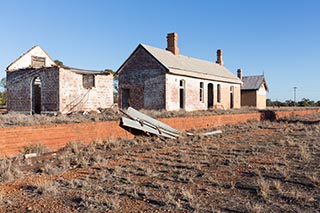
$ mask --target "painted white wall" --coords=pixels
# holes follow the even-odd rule
[[[50,67],[56,64],[54,62],[47,53],[39,46],[35,46],[29,50],[23,55],[11,64],[9,65],[7,69],[8,71],[12,71],[26,68],[31,67],[31,57],[33,56],[42,57],[46,58],[45,63],[45,67]]]
[[[203,110],[207,110],[208,90],[208,84],[212,82],[214,89],[214,108],[221,108],[228,109],[230,106],[230,86],[234,86],[235,95],[234,108],[240,108],[240,84],[235,84],[216,81],[200,79],[195,78],[176,75],[166,74],[166,110],[173,111],[180,110],[179,93],[180,86],[179,85],[181,79],[185,81],[185,111]],[[200,101],[200,82],[204,82],[204,97],[203,101]],[[217,101],[217,85],[220,84],[221,92],[221,100],[219,104]]]

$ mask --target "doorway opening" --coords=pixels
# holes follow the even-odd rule
[[[41,114],[41,95],[42,97],[41,90],[41,81],[40,77],[36,77],[32,82],[32,114]]]
[[[231,86],[230,89],[230,109],[234,108],[234,86]]]
[[[213,108],[214,102],[214,88],[212,83],[209,83],[208,86],[208,95],[207,99],[208,99],[207,103],[207,107],[208,109]]]

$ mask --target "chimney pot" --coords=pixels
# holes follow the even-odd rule
[[[237,71],[237,75],[240,80],[242,80],[242,69],[238,69]]]
[[[176,33],[168,33],[167,36],[167,46],[166,50],[170,51],[171,52],[175,55],[179,55],[178,40],[178,34]]]
[[[224,63],[222,57],[223,51],[220,49],[218,49],[217,52],[217,59],[216,63],[222,66],[224,65]]]

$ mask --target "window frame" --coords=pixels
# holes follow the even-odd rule
[[[217,84],[217,103],[221,103],[221,84]]]
[[[200,85],[199,94],[200,92],[199,97],[200,102],[204,102],[204,82],[200,82],[200,83],[199,87]]]
[[[96,86],[95,83],[95,75],[93,74],[83,74],[82,77],[82,82],[83,88],[87,89],[91,89],[95,87]]]

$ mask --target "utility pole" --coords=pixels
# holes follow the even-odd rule
[[[297,87],[295,87],[297,86],[293,87],[294,91],[294,102],[296,106],[296,93]]]

